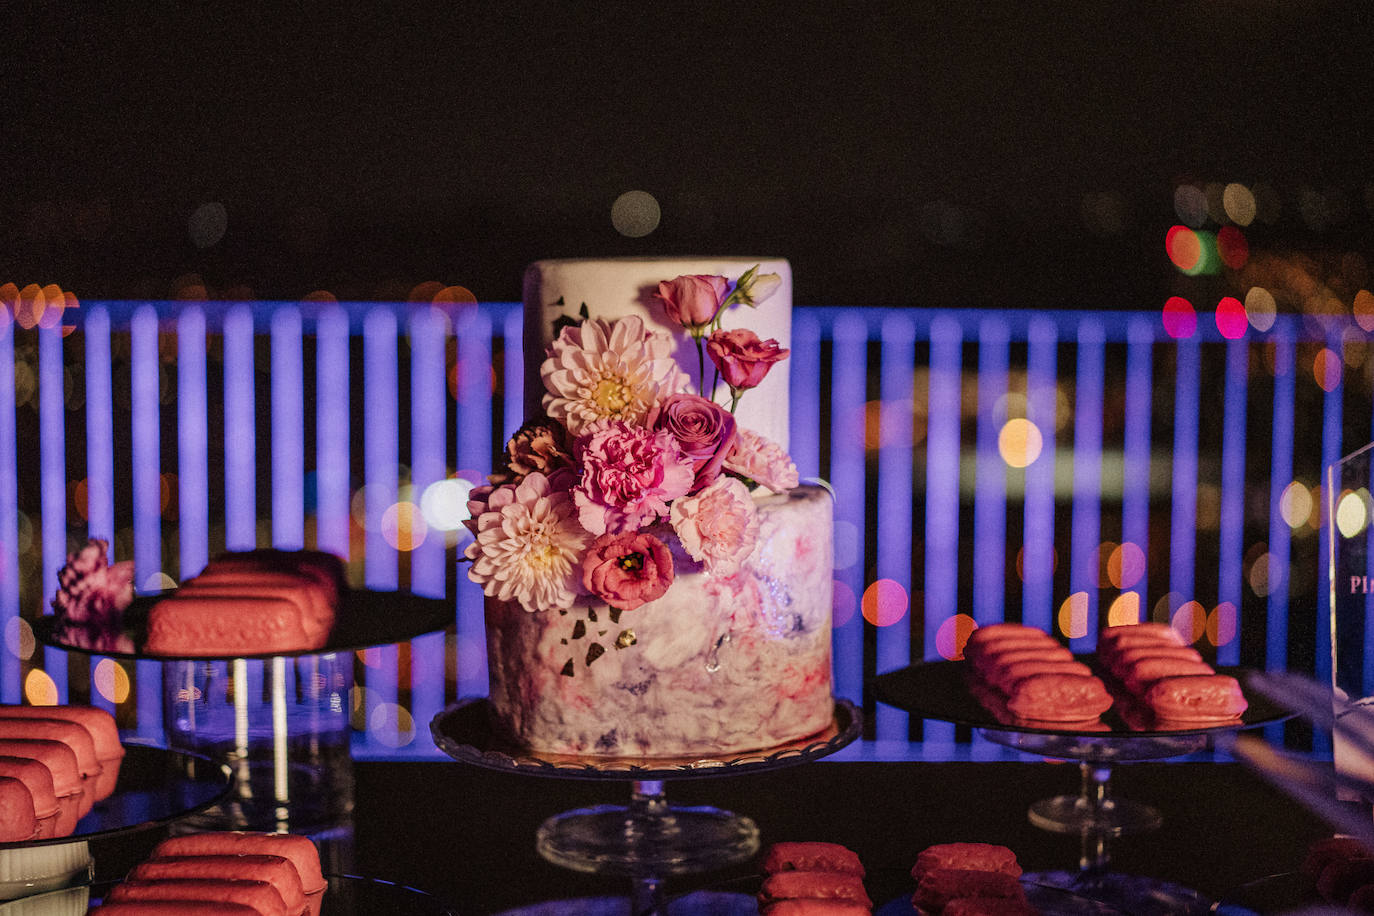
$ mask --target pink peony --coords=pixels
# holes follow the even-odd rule
[[[631,531],[668,514],[668,503],[688,492],[694,481],[693,463],[670,432],[644,428],[617,421],[604,421],[593,425],[577,442],[575,452],[584,472],[573,493],[582,526],[594,535]]]
[[[729,291],[728,281],[722,276],[684,275],[669,281],[660,282],[655,298],[662,302],[669,318],[698,337],[701,330],[713,321]]]
[[[672,556],[666,545],[656,537],[642,532],[624,532],[619,534],[604,534],[594,541],[584,558],[582,567],[583,583],[587,590],[612,606],[626,611],[635,609],[662,596],[672,583],[674,574]]]
[[[776,339],[762,340],[752,331],[745,329],[732,329],[713,331],[707,342],[708,353],[724,379],[734,392],[738,392],[756,387],[761,383],[773,364],[787,357],[790,351],[785,348],[780,348]]]
[[[737,426],[734,416],[722,407],[706,398],[692,394],[679,394],[671,396],[655,405],[646,418],[646,424],[652,428],[666,430],[674,436],[685,455],[693,461],[695,478],[690,492],[700,491],[719,476],[725,456],[735,447]]]
[[[753,500],[743,483],[733,477],[721,477],[698,494],[674,501],[669,520],[687,552],[694,559],[704,563],[709,571],[725,575],[735,574],[754,548],[757,540],[759,523]]]
[[[798,470],[789,455],[776,443],[750,430],[740,428],[735,446],[725,458],[723,466],[725,470],[741,475],[775,492],[783,492],[797,486],[799,482]]]
[[[590,319],[580,325],[565,327],[549,347],[549,354],[539,368],[546,391],[541,403],[550,418],[562,423],[572,437],[580,436],[591,423],[604,420],[639,422],[658,399],[687,388],[688,381],[673,358],[674,342],[666,332],[648,329],[637,315],[613,321]]]
[[[576,509],[568,492],[554,490],[545,475],[533,471],[518,484],[505,484],[487,493],[483,510],[473,520],[475,539],[464,554],[472,561],[468,577],[482,586],[486,596],[518,603],[528,612],[571,608],[580,590],[582,554],[591,538],[578,522]]]

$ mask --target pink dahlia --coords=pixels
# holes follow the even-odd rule
[[[672,504],[670,518],[673,527],[688,554],[697,561],[703,562],[708,570],[725,575],[733,575],[753,550],[757,540],[759,524],[754,503],[746,487],[736,478],[722,477],[699,493],[676,501]]]
[[[581,436],[589,425],[601,419],[640,422],[653,404],[661,398],[685,389],[688,381],[672,357],[674,343],[667,333],[646,328],[639,317],[633,315],[611,322],[590,318],[580,325],[565,327],[549,347],[549,355],[539,367],[546,391],[542,403],[549,417],[562,422],[572,436]]]
[[[799,482],[798,471],[790,456],[775,442],[750,430],[739,428],[735,446],[725,458],[724,469],[749,479],[775,492],[783,492],[797,486]]]
[[[582,468],[582,478],[572,492],[582,526],[594,535],[632,531],[668,514],[668,503],[688,493],[695,479],[694,466],[671,433],[665,430],[653,430],[619,421],[604,421],[590,425],[586,434],[576,442],[576,455]]]
[[[661,540],[645,532],[624,532],[619,534],[606,534],[595,539],[583,561],[583,583],[587,590],[612,606],[626,611],[635,609],[662,596],[672,584],[674,573],[671,552]]]
[[[486,499],[484,511],[474,519],[475,540],[465,551],[471,562],[468,577],[482,586],[485,594],[503,601],[514,601],[530,612],[570,608],[579,593],[582,555],[592,537],[578,524],[576,508],[568,491],[553,490],[544,474],[533,471],[518,484],[507,484],[494,489]]]

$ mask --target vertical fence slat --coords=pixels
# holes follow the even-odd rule
[[[445,352],[448,336],[449,317],[437,309],[420,309],[411,314],[408,329],[411,357],[410,401],[411,413],[411,474],[415,504],[422,505],[425,491],[447,477]],[[444,656],[445,638],[443,632],[420,637],[411,642],[411,680],[414,741],[424,744],[429,721],[442,710],[445,674]],[[444,531],[430,530],[411,552],[411,592],[429,597],[443,598],[446,582]]]
[[[304,484],[305,480],[304,443],[305,423],[301,312],[296,306],[281,306],[273,311],[270,324],[270,368],[269,377],[271,410],[270,423],[272,542],[276,548],[299,549],[305,547]]]
[[[1151,453],[1153,392],[1152,387],[1154,330],[1151,322],[1137,318],[1129,323],[1126,369],[1123,475],[1122,542],[1138,548],[1143,562],[1149,555],[1150,545],[1149,530],[1151,474]],[[1130,592],[1136,594],[1137,620],[1146,619],[1149,612],[1148,561],[1138,570],[1140,579],[1122,588],[1123,593]]]
[[[348,315],[340,306],[330,305],[320,312],[316,321],[316,535],[318,548],[347,559],[351,556],[350,533],[350,508],[351,488],[350,465],[350,335]]]
[[[821,381],[820,322],[809,314],[794,317],[791,353],[787,363],[790,375],[789,406],[791,413],[789,436],[789,451],[802,479],[814,479],[820,477]]]
[[[1269,557],[1265,655],[1265,669],[1273,671],[1286,670],[1288,659],[1289,568],[1291,560],[1291,532],[1282,512],[1282,500],[1285,489],[1293,479],[1293,463],[1296,381],[1295,376],[1295,343],[1287,322],[1277,326],[1274,338],[1274,389],[1271,425],[1272,429],[1269,498]],[[1283,725],[1265,728],[1266,737],[1272,741],[1282,741]]]
[[[926,479],[924,658],[940,658],[937,643],[942,622],[959,610],[958,594],[959,478],[962,353],[963,336],[961,326],[952,319],[941,316],[931,321],[930,329],[930,378],[928,396]],[[954,741],[953,726],[927,719],[924,726],[924,740],[928,743],[946,743]]]
[[[1249,361],[1249,341],[1241,337],[1227,343],[1225,397],[1223,424],[1219,545],[1219,580],[1217,614],[1217,660],[1221,665],[1239,665],[1240,651],[1239,628],[1243,594],[1246,428]]]
[[[108,308],[99,305],[88,308],[83,325],[85,373],[86,455],[86,508],[88,536],[101,538],[111,545],[111,562],[127,559],[115,555],[114,455],[113,378],[111,352],[111,326]],[[105,660],[96,656],[92,661],[91,703],[111,712],[117,709],[112,690],[101,691],[95,681]]]
[[[0,307],[0,624],[3,628],[4,648],[0,653],[0,701],[17,704],[22,698],[22,674],[23,660],[20,656],[20,594],[18,476],[14,334],[14,318],[9,307]]]
[[[465,473],[475,474],[479,481],[489,470],[493,451],[492,432],[490,374],[492,324],[490,318],[475,309],[464,312],[455,323],[455,336],[458,342],[458,395],[456,433],[456,451],[458,466]],[[488,681],[485,645],[484,601],[481,589],[461,575],[457,590],[457,685],[460,696],[485,695]]]
[[[867,327],[858,316],[842,316],[835,322],[831,402],[831,460],[830,479],[836,494],[835,578],[854,596],[853,613],[846,619],[836,619],[832,646],[836,691],[842,696],[860,696],[863,683],[863,630],[862,597],[864,593],[865,465],[865,389],[867,374]]]
[[[1005,322],[987,318],[978,325],[977,404],[973,540],[978,546],[974,553],[972,579],[973,616],[980,625],[1003,620],[1006,583],[1007,462],[1003,460],[999,446],[999,436],[1006,419],[1006,396],[1008,388],[1009,330]]]
[[[66,460],[65,437],[64,372],[61,330],[55,326],[38,328],[39,360],[40,461],[41,551],[41,589],[45,613],[50,611],[48,600],[56,593],[58,571],[64,563],[67,552]],[[57,703],[66,703],[68,698],[67,653],[53,648],[44,648],[44,669],[55,685]]]
[[[504,439],[508,440],[523,422],[524,386],[523,329],[523,313],[517,309],[512,309],[507,315],[503,323],[504,376],[503,427]]]
[[[1070,645],[1076,653],[1095,649],[1098,626],[1098,562],[1101,522],[1102,431],[1104,402],[1104,330],[1097,319],[1086,319],[1079,326],[1077,338],[1077,365],[1075,377],[1072,514],[1069,580],[1071,597]]]
[[[1323,414],[1320,463],[1318,476],[1324,494],[1326,487],[1326,470],[1337,462],[1343,453],[1342,436],[1344,392],[1344,368],[1340,355],[1343,349],[1341,330],[1335,330],[1325,343],[1329,357],[1340,373],[1332,387],[1326,389],[1323,399]],[[1322,684],[1332,684],[1333,671],[1330,603],[1328,598],[1315,601],[1315,662],[1313,677]],[[1314,510],[1320,514],[1320,525],[1318,530],[1317,595],[1330,596],[1330,567],[1326,559],[1330,556],[1329,499],[1320,498]],[[1332,739],[1329,731],[1318,729],[1314,732],[1313,751],[1324,755],[1332,752]]]
[[[176,578],[181,581],[203,569],[209,559],[209,505],[207,391],[206,366],[206,324],[204,312],[199,306],[189,305],[176,317],[177,341],[177,441],[179,570]]]
[[[1028,326],[1027,379],[1027,419],[1039,430],[1042,440],[1041,454],[1025,470],[1024,527],[1022,555],[1023,599],[1022,622],[1050,632],[1054,625],[1054,583],[1055,475],[1057,440],[1057,329],[1051,320],[1037,318]]]
[[[882,534],[875,545],[877,577],[898,583],[907,597],[907,613],[877,630],[876,672],[898,669],[910,664],[910,616],[912,612],[912,512],[913,410],[915,362],[915,329],[910,317],[896,313],[886,316],[881,326],[880,437],[878,445],[877,528]],[[904,740],[908,731],[909,715],[883,703],[876,711],[875,735],[881,739]]]
[[[1171,616],[1183,603],[1199,600],[1195,590],[1195,568],[1198,468],[1198,435],[1200,392],[1200,347],[1195,337],[1179,340],[1176,346],[1174,433],[1172,453],[1170,539],[1170,591],[1174,598],[1170,603]]]
[[[368,589],[395,590],[399,584],[398,554],[384,534],[384,517],[398,500],[399,434],[398,417],[398,324],[396,316],[387,306],[370,307],[363,318],[364,408],[367,421],[363,426],[365,529],[364,579]],[[373,716],[380,705],[384,711],[394,708],[397,700],[397,649],[392,644],[366,650],[364,710],[369,745],[380,739],[395,747],[394,735],[388,734],[389,718]]]
[[[131,440],[135,582],[145,589],[162,573],[160,446],[159,320],[154,306],[144,305],[135,309],[130,321],[132,421]],[[162,734],[161,662],[139,661],[136,672],[138,703],[138,735],[142,738],[160,739]]]

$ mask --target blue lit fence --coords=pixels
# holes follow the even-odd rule
[[[811,308],[797,310],[792,347],[792,451],[803,477],[828,479],[836,491],[835,667],[838,693],[864,702],[878,746],[931,756],[960,752],[969,737],[948,724],[914,722],[865,695],[865,679],[917,659],[945,656],[972,624],[1016,618],[1061,633],[1076,650],[1091,650],[1098,625],[1118,620],[1167,619],[1192,632],[1217,662],[1330,675],[1330,636],[1325,621],[1325,501],[1318,490],[1324,466],[1373,438],[1370,389],[1374,358],[1349,321],[1279,318],[1270,329],[1229,340],[1207,322],[1183,339],[1170,338],[1158,314]],[[152,741],[161,737],[160,668],[36,647],[26,620],[46,611],[65,552],[88,534],[111,539],[116,559],[134,559],[140,588],[155,588],[197,571],[218,549],[319,546],[348,557],[355,582],[452,598],[455,624],[448,632],[358,654],[354,717],[360,754],[424,753],[431,716],[454,698],[486,692],[480,592],[464,579],[456,559],[462,540],[437,495],[444,481],[481,482],[494,453],[519,422],[523,402],[519,307],[306,303],[85,303],[63,317],[70,327],[25,329],[0,321],[0,700],[93,701],[117,712],[123,726]]]

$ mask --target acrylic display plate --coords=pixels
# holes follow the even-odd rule
[[[409,916],[456,916],[456,910],[424,891],[376,878],[350,875],[325,875],[328,884],[323,897],[320,916],[354,916],[358,914],[405,914]],[[102,882],[91,888],[92,905],[99,902],[115,884],[111,882]]]
[[[836,699],[832,723],[819,733],[800,740],[764,749],[704,757],[605,757],[533,754],[499,733],[487,698],[468,698],[449,706],[431,721],[431,732],[436,746],[457,761],[504,772],[516,772],[561,778],[652,780],[671,780],[731,775],[776,769],[830,756],[855,740],[862,730],[862,716],[849,700]]]
[[[228,767],[200,756],[153,747],[126,745],[114,791],[109,796],[99,801],[77,822],[74,830],[63,835],[14,843],[0,844],[0,850],[95,840],[165,825],[203,810],[221,801],[230,793],[231,781]]]
[[[872,683],[876,698],[880,701],[918,716],[986,730],[1093,739],[1141,739],[1222,733],[1274,723],[1292,717],[1292,713],[1246,687],[1246,678],[1250,668],[1216,667],[1217,673],[1235,677],[1240,683],[1249,706],[1238,722],[1182,728],[1159,729],[1131,727],[1114,706],[1100,717],[1102,728],[1086,728],[1076,724],[1054,725],[1040,724],[1032,725],[1002,721],[975,699],[969,689],[967,676],[970,665],[964,661],[934,661],[916,664],[877,676]],[[1095,668],[1095,656],[1076,657]]]
[[[322,647],[288,652],[233,656],[253,659],[317,655],[352,651],[406,641],[445,628],[453,622],[454,608],[450,601],[428,598],[405,592],[349,589],[341,594],[334,625],[326,642]],[[36,637],[42,644],[65,650],[132,660],[204,660],[217,656],[174,656],[143,653],[98,652],[58,641],[54,635],[55,616],[46,615],[31,622]],[[161,595],[139,595],[126,612],[136,620],[146,617],[147,609]]]

